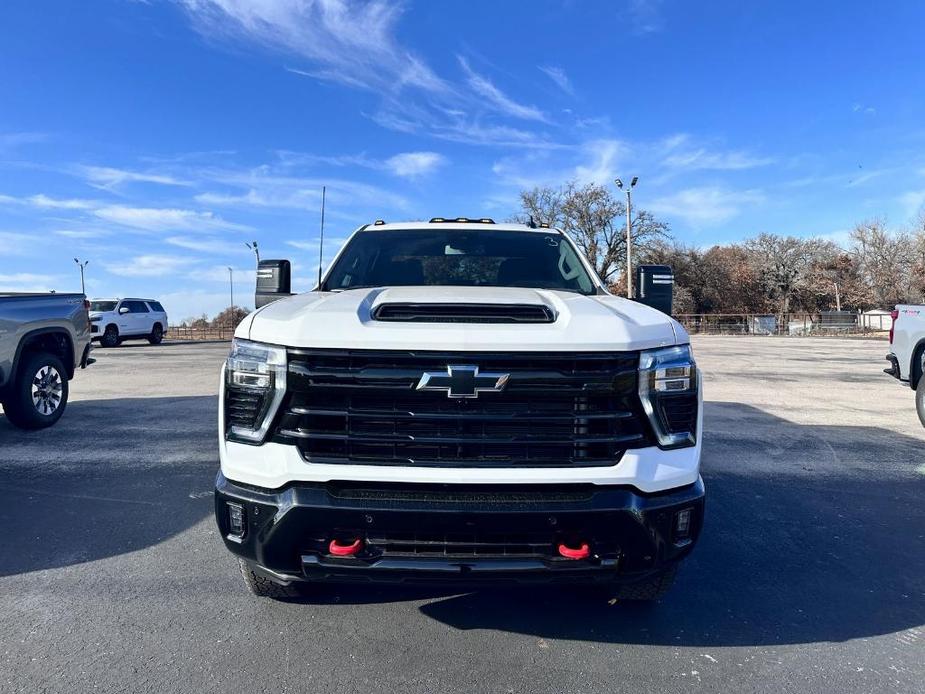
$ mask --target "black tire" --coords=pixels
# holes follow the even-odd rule
[[[102,347],[111,348],[117,347],[121,342],[118,331],[118,328],[114,325],[110,325],[106,327],[104,332],[100,339],[100,344]]]
[[[925,375],[919,378],[916,390],[916,408],[918,416],[923,427],[925,427]]]
[[[156,345],[161,343],[163,339],[164,335],[163,328],[160,323],[156,323],[153,327],[152,331],[148,338],[149,343],[152,345]]]
[[[253,565],[245,560],[239,558],[239,567],[246,586],[255,596],[277,599],[286,599],[299,597],[302,593],[295,584],[283,585],[275,582],[257,571]]]
[[[643,581],[620,585],[615,592],[615,597],[619,600],[628,601],[653,602],[665,596],[672,586],[678,571],[678,564],[674,564],[661,572]]]
[[[9,394],[5,397],[4,410],[8,420],[19,428],[32,430],[48,427],[56,423],[63,414],[67,404],[69,389],[66,369],[60,358],[51,353],[38,353],[25,356],[18,366]]]

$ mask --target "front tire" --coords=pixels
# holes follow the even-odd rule
[[[149,343],[152,345],[156,345],[161,343],[164,336],[163,327],[158,323],[154,325],[151,333],[148,338]]]
[[[48,427],[56,423],[63,414],[66,407],[69,392],[66,368],[60,358],[50,353],[39,353],[27,356],[20,365],[9,394],[4,401],[4,411],[8,419],[13,425],[23,429],[32,430]]]
[[[642,581],[618,586],[614,596],[619,600],[641,602],[654,602],[665,596],[673,585],[679,567],[677,562],[668,568]]]
[[[300,591],[294,584],[282,585],[259,573],[254,565],[239,557],[239,566],[245,584],[251,593],[257,596],[275,599],[285,599],[299,597]]]
[[[102,347],[113,348],[119,345],[121,341],[119,336],[118,329],[113,325],[108,325],[99,341]]]

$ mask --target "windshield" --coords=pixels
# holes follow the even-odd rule
[[[558,232],[543,233],[508,231],[440,231],[428,229],[401,231],[365,231],[355,234],[334,265],[322,289],[332,291],[363,287],[394,286],[465,286],[542,288],[594,294],[595,286],[570,243]]]
[[[90,306],[90,311],[101,312],[106,312],[113,311],[117,303],[116,301],[91,301]]]

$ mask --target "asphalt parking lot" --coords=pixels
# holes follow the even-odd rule
[[[881,373],[886,342],[870,340],[702,337],[694,344],[705,378],[704,476],[709,500],[704,535],[670,595],[653,608],[610,602],[600,592],[530,589],[465,592],[425,588],[321,587],[304,601],[284,603],[250,597],[212,525],[211,487],[217,467],[216,429],[218,372],[228,344],[139,344],[95,352],[98,362],[72,382],[71,402],[60,424],[49,430],[25,434],[0,421],[0,692],[65,692],[584,692],[601,691],[844,692],[923,691],[925,667],[925,433],[916,418],[912,392]]]

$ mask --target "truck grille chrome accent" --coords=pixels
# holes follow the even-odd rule
[[[460,467],[535,467],[610,466],[618,463],[627,448],[653,445],[637,393],[638,353],[514,354],[305,350],[289,350],[288,393],[275,432],[275,440],[296,445],[308,462],[349,464]],[[510,374],[504,391],[479,398],[450,399],[444,391],[424,391],[415,389],[424,372],[446,370],[446,365],[465,361],[484,372]]]

